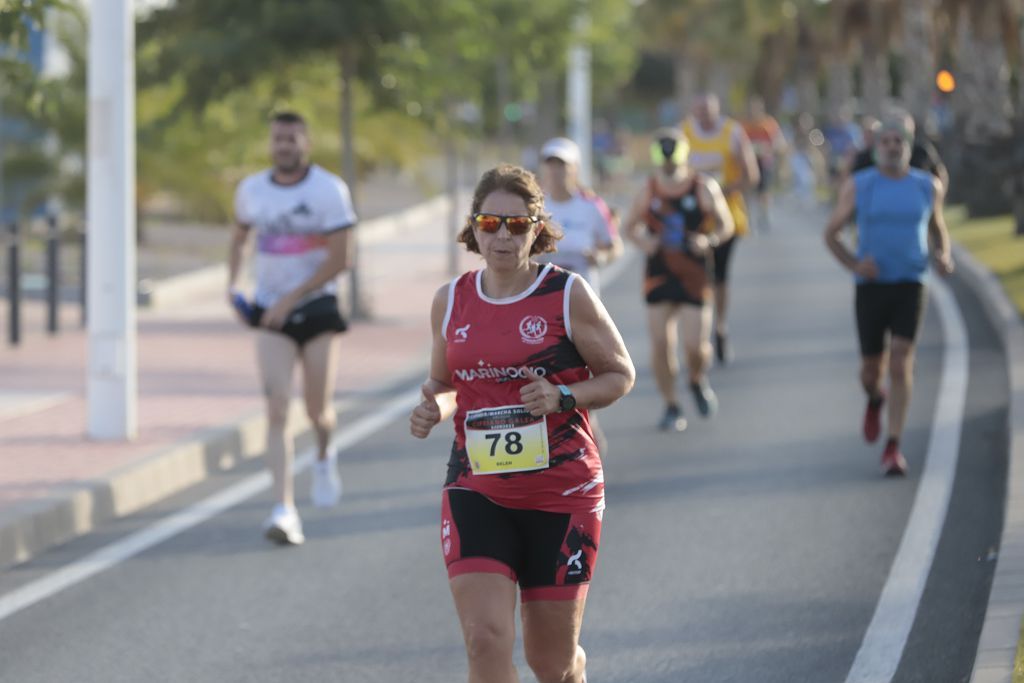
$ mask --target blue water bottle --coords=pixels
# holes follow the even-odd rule
[[[233,291],[231,295],[231,301],[236,310],[249,325],[254,325],[253,316],[254,318],[254,311],[251,305],[241,293],[237,291]]]

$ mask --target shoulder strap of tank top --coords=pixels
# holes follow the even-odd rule
[[[563,322],[567,337],[571,341],[573,341],[573,336],[571,324],[570,309],[570,300],[572,287],[574,282],[579,276],[575,273],[569,273],[564,287],[563,300]]]
[[[447,295],[447,305],[446,310],[441,327],[441,334],[443,339],[447,340],[447,329],[449,325],[454,305],[456,288],[459,282],[466,275],[464,274],[452,279],[449,284]]]

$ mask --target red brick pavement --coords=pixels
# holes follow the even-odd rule
[[[0,339],[0,397],[8,405],[23,392],[56,394],[56,404],[19,415],[5,414],[0,402],[0,516],[18,516],[18,508],[28,508],[33,501],[65,493],[183,441],[196,438],[200,432],[237,421],[260,410],[251,332],[236,323],[221,300],[198,302],[187,309],[152,312],[140,311],[138,327],[139,386],[138,407],[139,436],[130,443],[95,442],[87,438],[85,390],[86,333],[77,327],[78,310],[70,305],[62,312],[63,330],[56,338],[44,335],[41,303],[26,303],[23,341],[19,347],[9,347]],[[365,248],[361,257],[364,287],[373,315],[370,321],[357,323],[340,339],[341,359],[337,381],[338,395],[384,383],[422,359],[424,374],[429,336],[429,303],[434,290],[447,280],[443,227],[426,227],[421,233],[397,236]],[[477,258],[464,253],[463,267],[471,267]]]

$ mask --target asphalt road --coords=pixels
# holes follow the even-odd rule
[[[858,386],[851,283],[823,249],[820,213],[789,209],[778,214],[774,233],[745,240],[735,253],[732,328],[736,360],[711,375],[722,404],[718,417],[703,422],[684,393],[690,428],[681,435],[654,431],[662,409],[649,369],[639,262],[635,258],[603,294],[637,364],[639,381],[631,396],[599,414],[612,446],[605,457],[608,502],[600,556],[583,631],[591,683],[844,683],[869,625],[904,531],[923,469],[941,376],[944,341],[934,304],[929,306],[920,342],[916,388],[903,445],[912,473],[905,479],[882,479],[877,467],[881,444],[866,446],[858,433],[864,400]],[[342,454],[346,494],[339,509],[325,511],[302,507],[308,541],[302,548],[273,548],[260,537],[259,525],[272,503],[265,491],[110,569],[0,620],[0,680],[22,683],[68,681],[236,681],[451,682],[465,679],[464,655],[438,543],[439,492],[452,431],[446,424],[424,443],[408,438],[405,418],[398,418]],[[1006,374],[1000,347],[968,291],[952,283],[969,331],[969,379],[958,463],[947,520],[895,681],[965,681],[969,677],[994,565],[988,552],[997,546],[1004,493]],[[260,470],[253,463],[0,575],[0,598]],[[351,425],[414,383],[370,395],[347,418]],[[522,680],[534,681],[519,656]],[[308,478],[300,477],[298,492],[308,491]]]

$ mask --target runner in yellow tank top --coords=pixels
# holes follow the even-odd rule
[[[739,122],[721,114],[719,100],[715,94],[702,94],[695,99],[691,115],[683,123],[684,132],[690,142],[690,165],[696,170],[715,177],[721,185],[734,220],[736,236],[716,247],[714,257],[715,279],[715,348],[718,361],[724,364],[729,357],[727,344],[728,268],[732,250],[735,240],[748,232],[748,219],[743,193],[756,186],[759,180],[759,172],[753,147]]]

